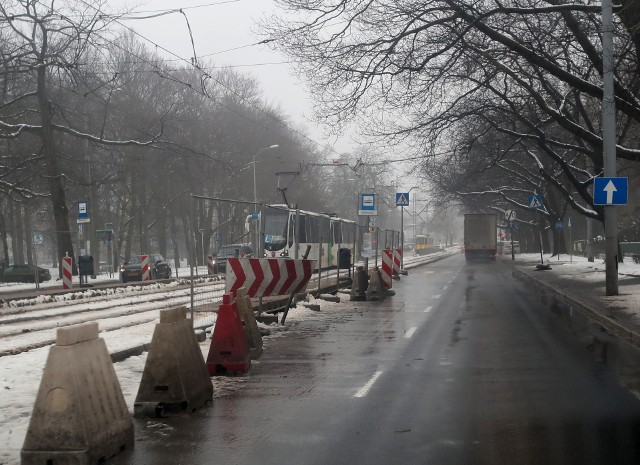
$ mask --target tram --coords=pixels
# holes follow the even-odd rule
[[[415,242],[415,251],[417,255],[426,255],[435,252],[433,237],[426,235],[416,235]]]
[[[264,229],[265,233],[264,248],[266,257],[295,257],[296,245],[298,249],[298,257],[301,258],[310,245],[310,251],[307,258],[316,261],[316,268],[328,268],[338,266],[339,249],[351,249],[351,257],[355,257],[356,235],[357,224],[353,221],[321,213],[292,209],[285,205],[268,205],[265,209]]]

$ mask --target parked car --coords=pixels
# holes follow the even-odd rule
[[[165,279],[171,277],[172,272],[169,263],[159,254],[148,254],[150,279]],[[132,256],[129,261],[122,265],[120,269],[121,280],[123,283],[135,280],[142,281],[142,258],[141,254],[136,256]]]
[[[509,242],[505,242],[503,250],[504,255],[511,255],[512,253],[512,248],[510,240]],[[513,241],[513,250],[514,254],[519,254],[521,253],[520,248],[519,241]]]
[[[254,258],[254,252],[251,246],[247,244],[230,244],[221,246],[217,253],[213,259],[214,273],[225,273],[226,271],[227,258],[239,257],[240,258]]]
[[[3,282],[36,282],[36,267],[37,269],[38,282],[43,282],[51,280],[51,275],[48,269],[27,264],[14,264],[7,267],[3,271]]]

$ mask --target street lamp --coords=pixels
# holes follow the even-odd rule
[[[253,179],[254,201],[254,212],[256,211],[257,203],[257,195],[256,172],[256,157],[263,152],[270,149],[274,149],[279,147],[279,145],[276,144],[263,148],[253,155],[252,161],[253,165]],[[259,238],[258,234],[259,234],[258,228],[255,228],[255,233],[254,235],[255,239],[255,243],[254,250],[257,256],[260,257]],[[262,220],[260,217],[260,221]]]

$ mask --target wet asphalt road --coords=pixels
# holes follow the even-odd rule
[[[503,262],[466,264],[460,255],[414,269],[394,285],[397,295],[380,303],[352,303],[356,309],[330,321],[304,323],[285,337],[269,340],[264,354],[234,393],[215,400],[214,405],[191,416],[183,415],[159,421],[136,420],[136,448],[108,461],[117,464],[413,464],[640,464],[640,402],[620,385],[583,345],[558,327],[558,321],[522,283],[513,279],[510,267]]]

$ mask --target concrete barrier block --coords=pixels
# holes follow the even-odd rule
[[[263,350],[263,344],[262,335],[258,327],[256,318],[251,305],[251,299],[247,296],[247,292],[246,288],[238,288],[236,300],[240,317],[243,323],[243,328],[246,339],[250,349],[250,357],[253,359],[257,359],[261,354]]]
[[[98,338],[99,335],[98,322],[91,322],[84,324],[60,328],[57,329],[56,336],[56,346],[68,346]]]
[[[161,416],[165,413],[178,412],[192,412],[212,402],[213,386],[200,348],[190,322],[186,317],[186,308],[160,311],[160,322],[155,327],[151,344],[134,406],[135,417],[154,416]]]
[[[187,310],[186,307],[181,307],[177,308],[160,310],[160,323],[171,323],[184,320],[186,319]]]
[[[97,324],[90,323],[59,330],[58,339],[60,343],[51,348],[46,362],[21,454],[23,465],[39,465],[94,464],[134,446],[134,435],[132,419],[127,407],[104,340],[97,337]]]
[[[368,287],[366,292],[366,296],[367,300],[376,301],[382,300],[387,296],[385,288],[383,290],[381,273],[379,268],[374,268],[371,274]]]
[[[366,273],[362,266],[358,266],[354,274],[350,295],[350,301],[366,301],[366,292],[368,281]]]

